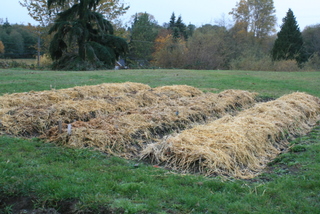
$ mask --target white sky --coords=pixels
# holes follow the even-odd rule
[[[123,18],[124,22],[129,21],[129,17],[139,12],[146,12],[153,15],[161,26],[164,22],[169,22],[172,12],[175,12],[176,17],[181,16],[184,23],[187,24],[192,23],[199,27],[204,24],[217,24],[216,22],[224,16],[226,20],[232,20],[232,17],[227,14],[233,9],[239,0],[206,0],[188,1],[191,3],[186,3],[186,0],[122,0],[131,7],[127,13]],[[317,24],[320,24],[320,0],[274,0],[274,4],[276,11],[276,15],[278,19],[278,25],[282,25],[282,18],[286,16],[286,12],[291,8],[302,31],[305,26]],[[0,17],[4,20],[8,18],[9,23],[28,24],[38,24],[28,15],[28,11],[19,4],[19,0],[0,0]]]

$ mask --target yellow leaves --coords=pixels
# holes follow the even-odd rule
[[[97,4],[97,12],[98,12],[104,15],[109,20],[113,20],[126,13],[126,12],[129,8],[129,6],[127,6],[119,1],[120,0],[101,0],[99,4],[98,6]]]
[[[165,36],[160,36],[156,38],[155,43],[155,50],[158,51],[162,50],[166,45],[167,43],[172,41],[172,36],[173,35],[169,34]]]
[[[163,66],[168,68],[173,67],[183,67],[183,66],[185,62],[185,58],[188,51],[185,40],[181,39],[182,38],[174,40],[172,34],[168,34],[166,35],[160,36],[159,35],[155,41],[155,51],[153,55],[154,59],[153,63],[158,66]]]
[[[0,41],[0,54],[1,54],[5,53],[5,49],[4,45],[2,41]]]
[[[238,4],[237,2],[236,8],[233,8],[231,12],[228,13],[231,15],[233,15],[236,20],[243,19],[247,19],[247,18],[249,15],[250,14],[248,1],[244,0],[241,0]]]
[[[240,2],[236,4],[236,8],[233,8],[229,14],[232,15],[237,25],[240,23],[247,27],[240,30],[244,30],[247,32],[253,33],[254,36],[258,38],[262,38],[273,32],[276,22],[274,5],[272,0],[240,0]]]
[[[58,13],[69,8],[73,5],[71,0],[67,5],[61,6],[55,3],[52,4],[49,10],[47,4],[47,0],[23,0],[19,1],[20,5],[26,8],[29,12],[29,14],[34,20],[39,21],[42,26],[46,26],[50,24],[54,19]],[[101,0],[97,6],[96,11],[102,14],[109,20],[113,20],[124,14],[129,8],[129,6],[127,6],[119,0]]]

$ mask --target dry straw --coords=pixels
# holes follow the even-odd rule
[[[96,118],[94,118],[86,122],[76,122],[72,123],[72,134],[68,135],[65,131],[59,134],[58,128],[54,127],[47,133],[45,137],[60,144],[78,147],[93,147],[109,153],[129,158],[138,154],[145,144],[160,139],[164,136],[172,132],[189,128],[195,124],[202,123],[216,119],[243,108],[247,108],[253,105],[255,94],[244,91],[238,91],[231,90],[218,94],[205,94],[201,93],[194,97],[190,94],[171,100],[170,96],[155,104],[150,106],[141,107],[121,112],[117,112]],[[154,91],[161,90],[157,87]],[[63,127],[66,128],[66,123]]]
[[[241,178],[251,178],[257,175],[266,164],[269,161],[276,157],[283,149],[288,147],[286,139],[291,136],[303,135],[308,132],[311,128],[320,118],[320,99],[304,93],[297,92],[266,103],[262,103],[241,112],[236,116],[227,116],[206,125],[200,125],[184,131],[176,136],[170,137],[164,141],[149,145],[141,152],[141,157],[149,159],[153,162],[160,163],[177,170],[192,172],[199,172],[206,175],[226,175]]]
[[[0,97],[0,132],[20,136],[39,136],[61,144],[79,147],[92,147],[118,155],[127,157],[137,154],[146,143],[159,139],[172,132],[190,128],[195,124],[203,123],[214,120],[228,114],[232,114],[244,108],[250,107],[255,103],[254,98],[256,94],[245,91],[235,90],[228,90],[218,94],[204,93],[194,87],[183,85],[166,86],[154,88],[138,83],[128,83],[105,84],[93,86],[85,86],[66,89],[37,92],[10,94]],[[71,127],[71,135],[66,131],[69,123]]]
[[[40,134],[44,134],[48,129],[57,124],[58,121],[69,123],[79,120],[88,120],[93,117],[107,114],[110,112],[125,110],[136,107],[140,104],[131,96],[139,91],[146,91],[152,89],[148,86],[140,83],[125,82],[127,83],[113,83],[90,86],[83,86],[66,89],[35,92],[7,94],[0,97],[0,130],[5,133],[23,136],[36,136]]]
[[[103,98],[106,96],[115,96],[119,94],[130,93],[142,90],[152,89],[148,85],[137,83],[125,82],[127,83],[106,83],[98,85],[88,86],[79,86],[72,88],[65,89],[44,91],[38,92],[33,91],[22,93],[5,94],[4,96],[0,96],[0,109],[14,107],[20,107],[24,106],[29,107],[36,107],[52,105],[65,100],[74,100],[88,98]]]

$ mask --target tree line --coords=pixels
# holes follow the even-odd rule
[[[50,56],[53,61],[53,68],[61,70],[81,70],[107,68],[113,67],[119,58],[124,59],[130,68],[173,68],[196,69],[235,69],[258,70],[287,70],[308,67],[308,69],[320,69],[320,63],[320,25],[308,26],[301,32],[293,12],[290,8],[284,16],[280,32],[276,32],[276,20],[273,0],[240,0],[230,12],[234,22],[230,27],[223,24],[212,25],[208,24],[198,27],[192,24],[185,25],[181,16],[176,17],[174,12],[163,25],[159,25],[153,15],[146,12],[135,14],[128,26],[123,25],[119,18],[129,9],[119,0],[38,0],[34,1],[25,0],[19,3],[28,9],[31,16],[41,24],[37,27],[17,25],[9,25],[8,20],[0,25],[0,56],[13,58],[20,57],[33,57],[37,51],[37,37],[41,38],[41,52]]]
[[[29,26],[14,24],[11,25],[6,18],[6,21],[0,20],[0,58],[33,58],[36,53],[37,35],[32,26]]]
[[[276,23],[275,10],[273,6],[273,1],[268,0],[262,1],[247,1],[241,0],[230,13],[234,19],[234,24],[231,26],[206,24],[200,27],[197,27],[191,24],[187,25],[184,24],[180,15],[177,20],[174,12],[168,22],[161,26],[158,26],[152,15],[145,13],[136,14],[134,21],[130,29],[130,51],[128,57],[132,67],[149,67],[172,68],[197,69],[233,69],[256,70],[282,70],[299,69],[305,67],[309,69],[319,69],[320,64],[319,59],[320,37],[319,35],[320,25],[309,26],[301,32],[292,10],[290,8],[283,19],[281,30],[276,34],[275,27]],[[134,29],[138,27],[144,30],[134,31]]]

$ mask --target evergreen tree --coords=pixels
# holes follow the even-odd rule
[[[8,21],[7,17],[6,20],[3,24],[2,26],[5,31],[8,35],[11,33],[12,27]]]
[[[173,36],[173,40],[176,40],[180,38],[184,38],[186,41],[188,38],[187,27],[183,22],[181,17],[180,15],[176,21],[175,13],[172,13],[172,15],[170,19],[168,30],[170,30]]]
[[[17,56],[19,57],[23,55],[25,50],[24,49],[24,41],[22,36],[18,31],[14,30],[12,30],[9,36],[10,36],[11,41],[13,45],[12,44],[13,51],[16,55]]]
[[[35,27],[31,26],[17,25],[16,27],[17,33],[18,31],[20,35],[21,33],[23,44],[23,57],[32,58],[37,54],[38,36],[36,32],[32,30]]]
[[[49,34],[55,33],[50,45],[49,50],[51,56],[54,61],[54,69],[65,70],[86,70],[99,68],[112,67],[119,56],[127,52],[127,44],[125,40],[113,35],[113,28],[110,22],[105,19],[102,14],[96,12],[96,8],[100,1],[98,0],[48,0],[48,8],[55,4],[63,6],[70,3],[74,5],[63,12],[59,13],[57,18],[49,31]]]
[[[172,30],[172,37],[174,41],[177,41],[181,36],[179,29],[180,28],[174,27]]]
[[[147,13],[140,13],[135,15],[130,31],[131,31],[130,37],[129,50],[129,58],[136,64],[140,66],[147,66],[152,59],[152,54],[154,50],[154,41],[156,38],[158,33],[159,27],[157,23],[152,15]]]
[[[186,41],[188,38],[187,32],[187,28],[186,26],[183,22],[181,16],[179,16],[176,23],[176,26],[179,30],[181,37],[183,37]]]
[[[193,36],[193,34],[196,28],[196,26],[192,24],[189,24],[187,27],[187,32],[186,30],[188,38]]]
[[[302,36],[298,25],[295,17],[291,9],[289,9],[286,16],[283,20],[283,24],[282,24],[280,32],[277,34],[277,38],[274,44],[272,51],[272,56],[273,60],[296,60],[300,67],[302,63],[307,61],[307,57],[306,52],[304,48]]]
[[[173,29],[175,27],[176,19],[174,12],[173,12],[170,19],[169,25],[169,29]]]

